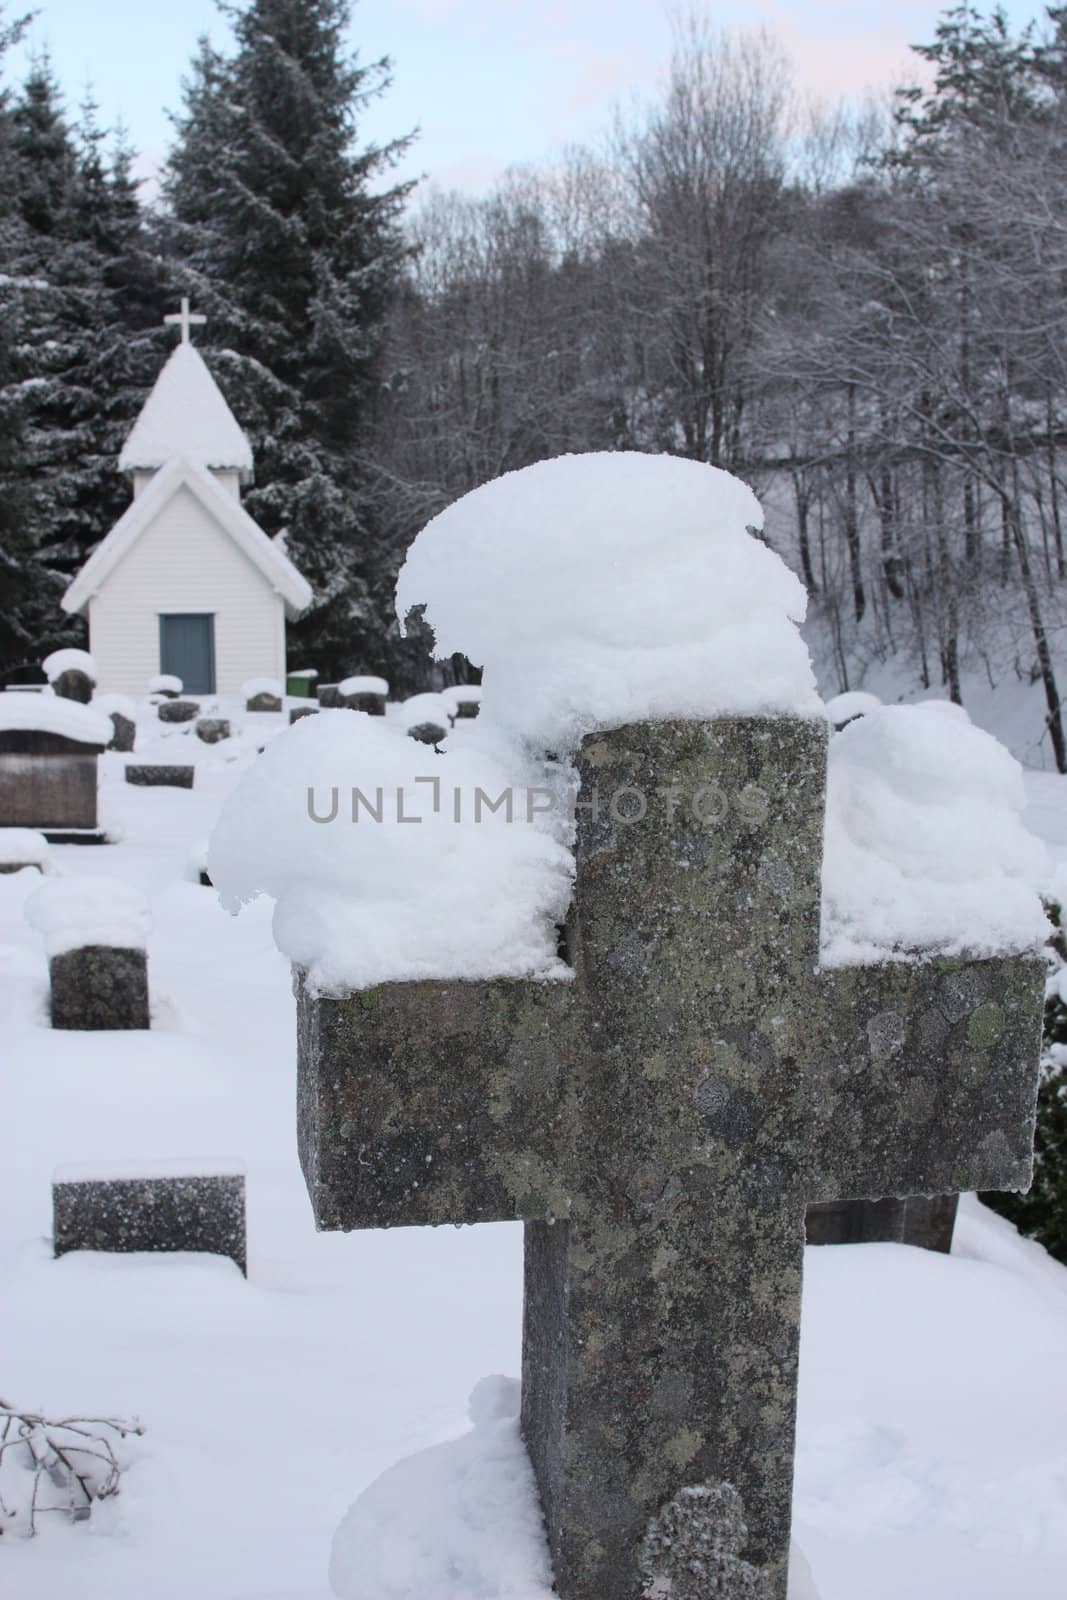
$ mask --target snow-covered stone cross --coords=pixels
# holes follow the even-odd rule
[[[180,304],[180,312],[165,315],[163,319],[164,324],[178,326],[181,332],[180,343],[186,344],[191,342],[190,336],[192,327],[206,324],[207,319],[205,315],[191,312],[189,299],[183,295]]]
[[[575,981],[396,982],[333,998],[311,995],[298,975],[300,1153],[319,1228],[337,1229],[520,1219],[526,1224],[522,1426],[539,1485],[562,1600],[638,1600],[638,1596],[786,1597],[805,1206],[809,1201],[1025,1186],[1029,1179],[1043,981],[1042,962],[1024,956],[817,970],[827,724],[797,716],[632,723],[585,739],[579,757],[583,800],[598,795],[597,814],[578,808],[576,888],[567,934]]]

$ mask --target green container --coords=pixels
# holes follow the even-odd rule
[[[301,697],[310,697],[314,695],[317,678],[317,672],[308,671],[289,674],[286,679],[286,696]]]

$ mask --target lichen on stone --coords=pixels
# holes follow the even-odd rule
[[[650,1521],[638,1556],[645,1600],[772,1600],[772,1589],[767,1572],[743,1559],[741,1553],[749,1539],[742,1498],[733,1485],[707,1483],[683,1487]]]

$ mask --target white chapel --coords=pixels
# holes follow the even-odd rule
[[[252,480],[251,446],[190,338],[190,325],[203,322],[182,300],[182,312],[164,319],[181,327],[181,339],[159,375],[120,454],[119,469],[132,478],[133,502],[72,581],[61,602],[65,611],[87,616],[100,690],[143,694],[148,679],[159,673],[176,673],[191,694],[236,693],[247,679],[262,676],[285,680],[286,622],[300,616],[313,598],[310,586],[277,543],[271,540],[241,506],[241,486]]]

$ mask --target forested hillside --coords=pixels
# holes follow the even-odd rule
[[[825,688],[1025,695],[1036,719],[1028,754],[1067,769],[1060,685],[1067,549],[1067,7],[1022,35],[966,4],[945,11],[932,42],[916,47],[916,86],[885,103],[809,108],[791,91],[787,61],[767,35],[719,37],[695,22],[681,31],[668,85],[652,105],[620,115],[595,149],[572,150],[548,168],[513,172],[484,197],[391,187],[390,160],[401,146],[360,147],[359,113],[388,83],[388,65],[348,61],[343,0],[253,0],[237,14],[234,50],[222,55],[203,42],[193,62],[160,195],[151,209],[139,202],[122,142],[107,157],[91,109],[72,127],[44,62],[1,102],[0,539],[14,602],[1,646],[9,662],[65,639],[56,597],[125,500],[113,463],[119,440],[168,345],[159,319],[182,292],[211,318],[199,343],[256,448],[257,481],[248,506],[315,582],[318,602],[290,647],[322,670],[379,670],[414,688],[422,666],[389,617],[393,575],[416,529],[454,496],[499,473],[569,449],[668,450],[720,465],[750,480],[768,507],[767,535],[804,577],[813,599],[811,638]]]

